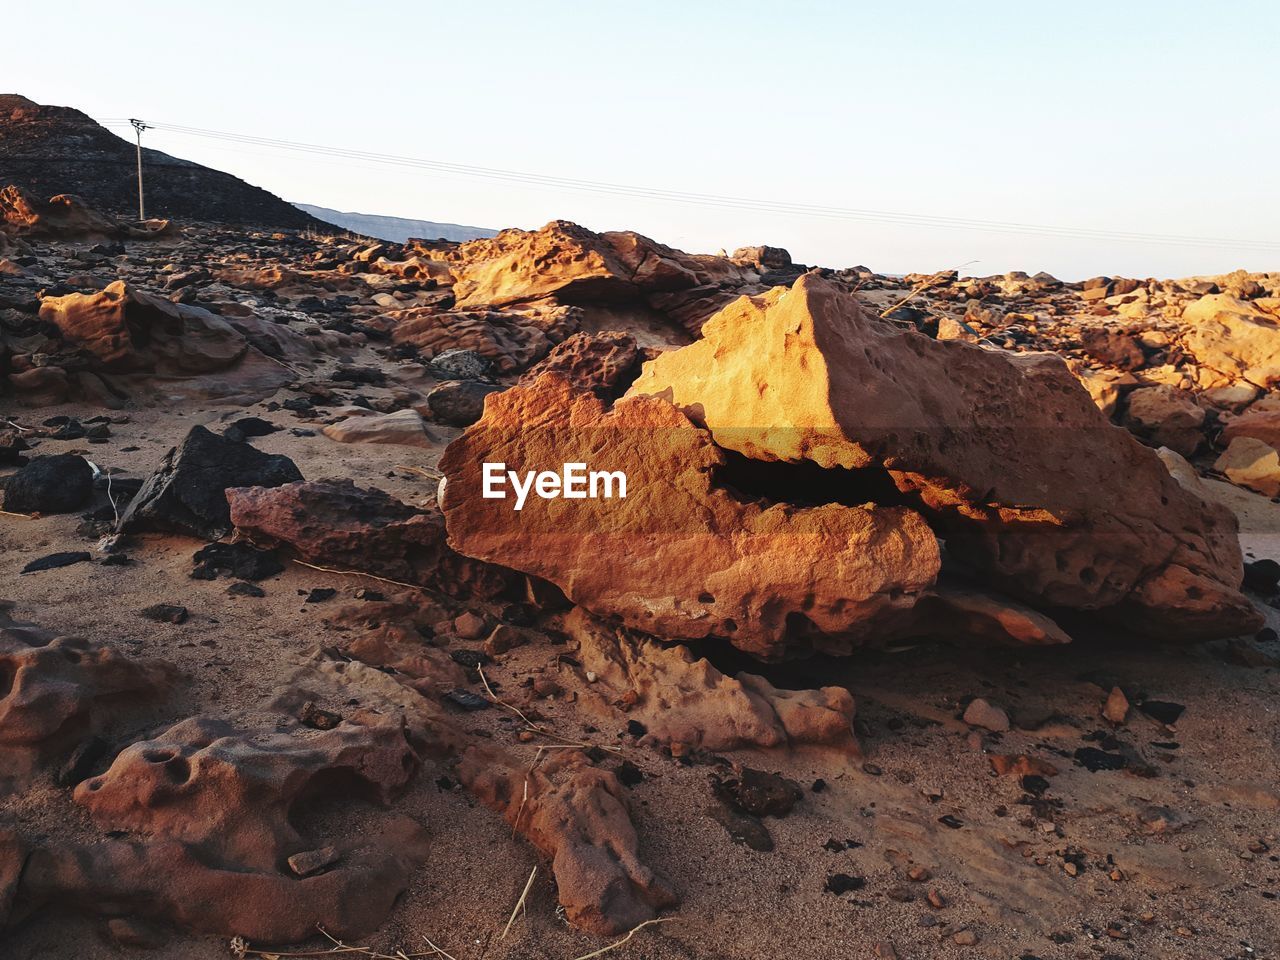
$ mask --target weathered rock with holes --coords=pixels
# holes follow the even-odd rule
[[[579,750],[557,750],[531,769],[527,763],[491,747],[474,746],[464,753],[458,767],[459,778],[483,803],[499,811],[514,829],[551,860],[560,902],[570,922],[583,930],[602,935],[619,934],[655,917],[658,910],[675,905],[677,899],[666,881],[640,860],[638,836],[632,822],[624,790],[614,773],[594,767]]]
[[[426,586],[454,595],[493,598],[510,589],[516,578],[512,573],[458,554],[447,544],[444,519],[439,511],[412,507],[375,488],[361,488],[347,480],[290,483],[273,487],[250,486],[226,490],[225,501],[229,506],[229,519],[240,535],[261,546],[287,545],[306,561],[327,567],[364,572],[404,583]]]
[[[546,301],[567,305],[643,303],[661,311],[695,337],[702,322],[738,293],[763,291],[758,272],[746,263],[720,257],[687,254],[630,231],[597,233],[566,221],[553,221],[537,231],[504,230],[497,237],[467,242],[458,249],[453,267],[458,307],[469,309]]]
[[[163,231],[167,226],[167,221],[153,221],[141,227],[128,226],[98,212],[78,197],[68,194],[59,194],[46,201],[40,201],[14,183],[0,187],[0,233],[12,236],[41,238],[68,237],[150,236]]]
[[[1088,610],[1165,638],[1190,639],[1229,635],[1256,628],[1260,617],[1238,589],[1243,570],[1234,519],[1224,508],[1206,503],[1177,485],[1152,451],[1108,423],[1059,358],[1043,354],[1006,354],[959,342],[933,340],[866,316],[856,299],[834,284],[808,274],[793,288],[737,301],[704,326],[704,339],[648,363],[627,396],[663,395],[707,426],[716,444],[762,464],[817,465],[839,487],[866,477],[891,485],[886,498],[920,512],[946,541],[948,556],[971,569],[977,579],[1034,605]],[[777,500],[788,496],[783,480],[773,486]]]
[[[109,373],[147,372],[168,376],[189,376],[229,368],[243,357],[250,346],[244,337],[228,322],[202,308],[178,304],[146,293],[120,280],[98,292],[43,298],[40,310],[41,319],[56,326],[64,340],[88,352],[96,359],[96,369]]]
[[[578,311],[568,307],[546,305],[526,309],[499,311],[473,310],[440,311],[433,308],[412,308],[387,313],[378,321],[387,326],[395,343],[416,345],[428,358],[454,350],[470,350],[489,361],[498,372],[506,374],[520,372],[546,355],[553,347],[578,329]]]
[[[550,353],[523,375],[521,382],[530,383],[543,373],[555,373],[565,377],[576,389],[590,389],[605,398],[623,392],[638,372],[642,354],[635,339],[631,334],[619,330],[594,334],[584,333],[574,334],[552,349]]]
[[[665,745],[677,744],[714,750],[731,750],[752,747],[768,748],[816,744],[853,752],[858,749],[851,730],[856,704],[845,688],[827,687],[816,690],[780,690],[758,675],[742,672],[730,678],[682,645],[664,645],[636,632],[609,626],[576,607],[566,618],[565,628],[577,642],[582,666],[598,678],[581,696],[608,708],[619,709],[646,725],[648,738]]]
[[[113,649],[79,637],[61,636],[32,624],[17,621],[9,615],[10,604],[0,603],[0,796],[25,787],[40,770],[57,763],[78,744],[100,732],[109,714],[159,697],[168,689],[177,673],[165,663],[147,660],[134,660]]]
[[[36,847],[27,853],[16,897],[24,915],[51,903],[101,913],[159,919],[194,932],[241,936],[268,943],[295,942],[313,936],[317,925],[338,936],[365,936],[383,921],[426,855],[423,828],[407,818],[387,817],[354,833],[352,839],[329,845],[307,836],[296,826],[304,807],[322,788],[327,798],[356,794],[384,804],[412,778],[419,763],[398,721],[343,723],[328,731],[243,730],[224,720],[195,717],[122,751],[105,773],[80,783],[73,794],[98,826],[109,831],[128,831],[143,838],[137,841],[110,840],[86,845]],[[310,864],[300,873],[292,864]]]
[[[645,396],[623,399],[609,411],[594,393],[577,391],[555,374],[489,397],[484,418],[449,447],[439,465],[446,478],[441,497],[451,545],[461,553],[551,580],[576,602],[599,615],[616,615],[628,626],[669,638],[727,637],[740,648],[764,657],[780,657],[791,647],[847,652],[856,644],[893,628],[933,583],[941,561],[937,539],[919,512],[894,506],[824,504],[807,508],[747,501],[725,488],[717,478],[727,459],[708,434],[663,398]],[[501,462],[525,469],[558,468],[564,463],[585,462],[593,471],[625,473],[627,494],[583,499],[545,499],[532,494],[517,514],[512,498],[481,498],[483,462]]]

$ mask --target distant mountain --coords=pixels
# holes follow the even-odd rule
[[[296,203],[295,207],[323,221],[360,234],[393,242],[404,242],[411,238],[463,241],[496,236],[497,230],[454,224],[340,211],[308,204]]]
[[[40,105],[20,95],[0,95],[0,185],[16,183],[43,201],[61,193],[74,194],[104,212],[126,217],[137,216],[136,147],[74,108]],[[147,216],[271,227],[302,228],[319,226],[310,216],[272,194],[232,175],[146,148],[142,153]]]

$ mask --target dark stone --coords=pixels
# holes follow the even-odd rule
[[[29,446],[21,435],[15,432],[0,433],[0,466],[21,466],[28,462],[26,457],[22,455],[22,451],[27,450]]]
[[[482,651],[473,649],[459,648],[450,651],[449,655],[452,660],[465,668],[473,670],[490,662],[490,657]]]
[[[265,590],[251,583],[240,581],[233,583],[227,588],[226,593],[231,596],[244,596],[248,597],[261,598],[266,596]]]
[[[1045,777],[1033,774],[1023,775],[1020,781],[1023,790],[1035,797],[1040,797],[1049,789],[1050,783]]]
[[[1280,583],[1280,563],[1270,558],[1244,563],[1243,587],[1259,593],[1268,594],[1274,593]]]
[[[307,595],[304,602],[309,603],[317,603],[324,602],[333,598],[338,591],[334,588],[313,588]]]
[[[964,824],[960,819],[950,814],[948,814],[938,818],[938,822],[951,829],[960,829]]]
[[[117,507],[123,506],[137,495],[144,481],[138,478],[118,478],[105,474],[95,479],[94,488],[108,494]]]
[[[465,689],[457,688],[450,691],[443,696],[445,700],[466,711],[475,711],[488,708],[492,705],[487,699]]]
[[[631,736],[637,738],[644,737],[647,733],[647,727],[641,722],[633,719],[629,719],[626,725],[627,733]]]
[[[78,509],[91,498],[93,487],[93,469],[83,457],[72,454],[36,457],[10,477],[5,488],[4,509],[17,513],[66,513]]]
[[[1184,705],[1178,703],[1155,700],[1145,700],[1137,705],[1139,710],[1156,721],[1166,725],[1175,724],[1186,709]]]
[[[633,763],[629,760],[625,760],[616,768],[615,773],[621,783],[630,788],[635,786],[644,781],[643,772]]]
[[[118,529],[122,532],[156,531],[192,534],[214,541],[229,533],[232,528],[225,492],[228,488],[255,486],[274,487],[303,479],[301,473],[289,457],[262,453],[252,446],[218,437],[202,426],[194,426],[178,446],[167,454],[159,469],[149,477],[120,520]]]
[[[485,397],[491,393],[499,392],[501,388],[491,384],[467,380],[456,380],[442,383],[428,393],[426,400],[435,421],[455,427],[467,427],[478,421],[483,414]]]
[[[337,713],[319,708],[313,701],[307,701],[299,712],[298,719],[304,726],[320,730],[330,730],[335,728],[342,722],[342,717]]]
[[[91,555],[87,552],[58,552],[30,562],[22,569],[21,573],[29,573],[64,567],[78,563],[91,561]]]
[[[185,622],[188,618],[189,612],[186,607],[172,604],[160,603],[145,608],[138,612],[144,618],[157,622],[179,625]]]
[[[1092,747],[1077,748],[1073,755],[1076,762],[1091,772],[1095,772],[1103,770],[1120,770],[1127,766],[1127,761],[1125,757],[1119,754],[1106,752]]]
[[[243,442],[250,438],[265,436],[282,429],[280,427],[259,417],[248,417],[235,421],[224,430],[223,435],[226,439],[238,442]]]
[[[824,891],[838,895],[844,894],[862,889],[866,883],[865,878],[841,873],[836,873],[828,876],[824,885]]]
[[[709,811],[710,815],[725,828],[734,842],[742,844],[758,852],[771,852],[775,847],[770,833],[760,818],[743,812],[723,801],[712,805]]]
[[[196,565],[191,574],[192,579],[213,580],[223,573],[240,580],[257,581],[282,573],[285,568],[273,551],[261,550],[243,542],[229,543],[211,543],[192,555]]]

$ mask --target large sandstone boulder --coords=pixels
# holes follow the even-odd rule
[[[1123,421],[1125,426],[1138,436],[1148,440],[1156,447],[1167,447],[1186,457],[1193,456],[1205,441],[1203,429],[1207,414],[1189,395],[1165,383],[1135,389],[1129,396]]]
[[[727,457],[707,433],[662,397],[623,399],[610,410],[593,392],[575,391],[562,377],[550,374],[488,398],[483,419],[449,447],[439,465],[447,480],[440,495],[451,544],[461,553],[551,580],[586,609],[660,636],[689,639],[718,636],[762,657],[781,657],[791,644],[847,653],[853,643],[879,634],[907,612],[936,579],[940,560],[937,539],[919,512],[897,506],[821,504],[806,508],[743,499],[717,482]],[[506,499],[483,498],[483,462],[503,462],[511,468],[560,471],[563,463],[587,463],[594,471],[620,471],[626,474],[626,498],[544,499],[533,493],[517,513],[509,487]]]
[[[809,274],[789,290],[739,300],[705,325],[703,340],[649,362],[621,405],[645,395],[666,398],[708,428],[715,444],[747,459],[738,475],[758,494],[780,502],[813,493],[816,478],[803,469],[822,468],[830,499],[843,493],[849,500],[880,487],[878,502],[898,503],[900,514],[925,516],[946,542],[947,556],[977,577],[1037,606],[1090,610],[1167,638],[1219,637],[1255,628],[1260,618],[1239,590],[1243,568],[1233,516],[1180,488],[1153,453],[1104,418],[1058,357],[1040,354],[1006,354],[959,342],[938,342],[870,317],[838,286]]]
[[[1230,386],[1242,380],[1264,389],[1280,383],[1280,299],[1270,298],[1246,301],[1224,294],[1209,294],[1190,304],[1185,310],[1182,318],[1185,325],[1184,342],[1201,367],[1201,387]]]

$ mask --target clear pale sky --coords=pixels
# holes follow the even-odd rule
[[[1280,2],[911,2],[597,1],[369,3],[277,0],[201,3],[62,0],[9,8],[0,89],[107,118],[128,117],[437,160],[701,193],[953,217],[1246,240],[1280,241]],[[1179,246],[842,221],[606,196],[329,160],[153,131],[148,145],[229,171],[292,200],[357,211],[494,227],[534,227],[559,216],[598,229],[630,228],[694,252],[763,242],[787,247],[798,261],[900,272],[959,266],[974,274],[1043,269],[1069,279],[1101,273],[1172,276],[1234,269],[1280,269],[1280,248],[1262,252],[1215,243]]]

